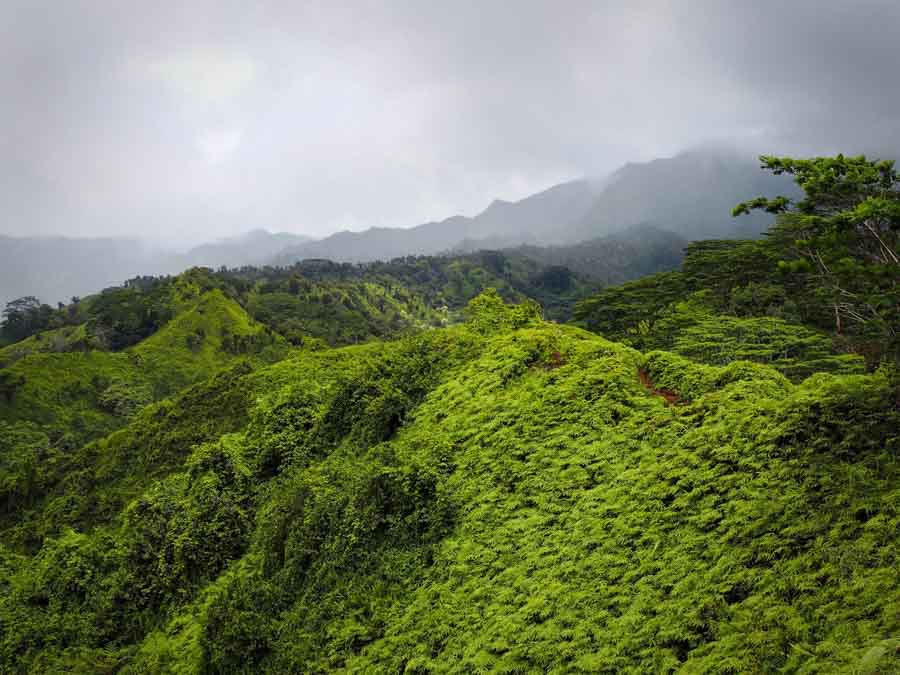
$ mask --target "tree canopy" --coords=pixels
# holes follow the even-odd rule
[[[783,252],[782,269],[805,277],[815,301],[832,309],[835,332],[885,339],[895,348],[900,330],[900,178],[891,161],[839,156],[806,160],[769,156],[761,157],[764,168],[774,173],[791,175],[804,193],[803,198],[793,201],[785,197],[755,199],[735,206],[735,216],[760,208],[777,215],[776,225],[770,230],[770,240]]]

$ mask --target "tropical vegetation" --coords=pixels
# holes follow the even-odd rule
[[[898,368],[898,180],[891,163],[844,157],[801,160],[765,157],[764,167],[794,176],[805,198],[749,201],[736,210],[762,208],[776,215],[769,236],[759,240],[693,242],[680,269],[601,289],[580,272],[517,252],[488,252],[354,265],[309,260],[286,268],[196,269],[175,277],[145,278],[52,309],[29,297],[7,309],[0,370],[0,671],[19,673],[495,672],[606,673],[900,673],[900,372]]]

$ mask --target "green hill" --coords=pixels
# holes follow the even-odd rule
[[[900,595],[896,581],[900,532],[896,387],[887,371],[869,375],[818,375],[796,385],[768,367],[742,362],[716,369],[663,353],[644,354],[573,327],[542,323],[530,306],[504,307],[490,294],[472,305],[469,325],[390,342],[303,353],[270,366],[234,370],[140,414],[125,429],[75,452],[27,516],[34,532],[41,532],[33,557],[19,554],[15,528],[4,533],[0,659],[15,669],[37,672],[325,672],[733,672],[890,670],[897,667]]]
[[[4,349],[0,356],[15,355],[1,372],[10,380],[19,382],[14,392],[0,400],[0,420],[7,423],[26,422],[40,424],[43,432],[53,436],[69,434],[80,440],[118,428],[128,416],[147,403],[161,399],[192,383],[208,377],[241,357],[241,350],[233,347],[236,340],[254,344],[258,353],[265,345],[277,351],[280,338],[267,334],[262,326],[253,321],[238,304],[213,290],[181,303],[182,309],[154,335],[130,348],[115,352],[99,349],[68,351],[72,342],[57,341],[57,336],[85,334],[85,327],[63,328],[34,336]]]
[[[898,367],[900,177],[891,163],[840,157],[809,160],[765,157],[765,167],[795,176],[806,197],[752,200],[736,210],[768,209],[777,219],[764,241],[698,241],[689,246],[681,269],[602,289],[576,305],[577,326],[556,324],[591,287],[580,274],[515,253],[403,259],[361,266],[309,260],[288,268],[196,269],[174,278],[141,277],[56,310],[29,296],[8,306],[2,332],[15,342],[0,354],[0,671],[15,673],[382,673],[900,673],[900,371]]]

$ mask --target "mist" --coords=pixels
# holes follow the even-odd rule
[[[125,236],[181,247],[258,228],[320,237],[340,229],[411,225],[455,214],[474,215],[496,198],[515,200],[564,180],[605,175],[627,162],[647,160],[711,141],[736,145],[748,153],[890,152],[888,140],[900,138],[900,88],[895,86],[900,4],[880,0],[812,2],[522,2],[413,3],[409,2],[174,2],[140,3],[11,1],[0,10],[0,197],[5,211],[0,233],[8,235]]]

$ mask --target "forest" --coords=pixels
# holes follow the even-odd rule
[[[311,259],[280,267],[195,268],[174,276],[138,276],[98,293],[51,306],[29,295],[6,305],[0,339],[0,672],[19,673],[579,673],[900,673],[900,175],[891,161],[841,155],[817,158],[761,157],[763,171],[794,180],[793,197],[746,196],[732,214],[765,213],[772,223],[763,238],[695,240],[673,258],[670,240],[661,238],[631,275],[618,260],[597,260],[609,248],[543,249],[525,246],[355,264]],[[618,250],[639,246],[640,234]]]

